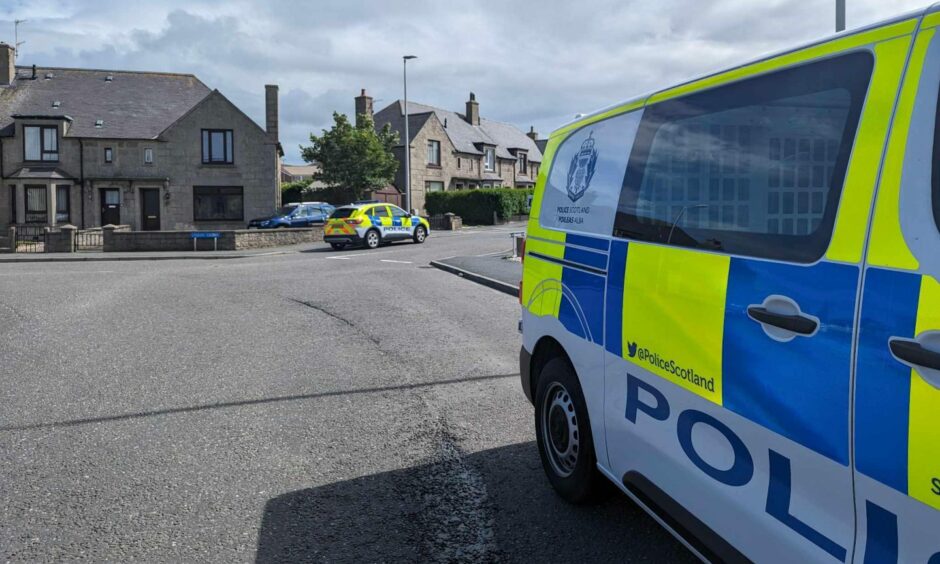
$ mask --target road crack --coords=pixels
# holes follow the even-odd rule
[[[352,321],[333,312],[321,305],[315,303],[294,298],[287,298],[288,300],[297,304],[302,305],[322,313],[346,325],[351,328],[374,344],[376,347],[380,347],[380,340],[359,327]]]

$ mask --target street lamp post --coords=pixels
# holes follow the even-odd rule
[[[412,55],[404,55],[403,60],[404,105],[404,127],[405,175],[405,197],[406,209],[410,215],[412,212],[410,162],[410,145],[407,90],[407,61],[418,57]]]
[[[836,32],[841,32],[845,30],[845,16],[846,0],[836,0]]]

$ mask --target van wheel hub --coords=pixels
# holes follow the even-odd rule
[[[555,383],[546,395],[541,414],[542,418],[543,441],[548,447],[548,457],[555,472],[562,477],[567,477],[573,473],[577,464],[580,442],[580,436],[574,404],[570,395],[561,383]]]

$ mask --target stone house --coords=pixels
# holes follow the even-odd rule
[[[534,187],[543,155],[534,141],[538,135],[532,128],[528,134],[512,125],[482,118],[475,94],[471,93],[463,114],[409,101],[408,110],[411,162],[411,183],[412,207],[423,213],[426,193],[441,190],[458,190],[497,187]],[[363,90],[355,100],[356,116],[365,114],[373,117],[377,130],[389,124],[403,142],[393,150],[400,165],[393,184],[404,192],[405,183],[404,130],[404,102],[397,100],[373,115],[373,99]]]
[[[184,74],[15,66],[13,47],[0,43],[0,230],[10,225],[73,225],[83,228],[122,223],[136,230],[215,229],[244,228],[250,218],[272,213],[280,203],[278,124],[278,87],[266,85],[266,128],[260,127],[217,90],[211,90],[193,75]]]

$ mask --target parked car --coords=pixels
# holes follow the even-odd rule
[[[253,219],[248,223],[248,228],[268,229],[296,227],[305,227],[324,224],[329,216],[336,209],[332,205],[322,202],[303,202],[284,205],[279,211],[270,217]]]
[[[940,563],[940,74],[940,5],[927,10],[836,36],[657,92],[582,118],[550,135],[529,221],[520,294],[522,305],[520,371],[523,390],[534,405],[534,428],[545,474],[560,496],[575,503],[598,499],[608,478],[706,561]]]
[[[337,208],[330,218],[324,229],[324,240],[337,250],[341,249],[349,245],[363,245],[372,250],[381,244],[404,240],[411,240],[418,244],[423,243],[430,232],[430,226],[427,220],[418,216],[409,214],[397,206],[391,204],[370,202],[362,204],[358,202]]]

